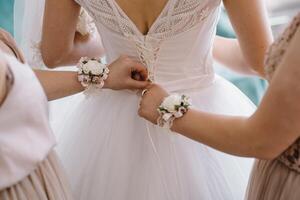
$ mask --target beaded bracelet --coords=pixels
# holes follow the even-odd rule
[[[93,88],[97,88],[99,89],[103,88],[103,87],[105,83],[104,81],[108,78],[109,72],[107,65],[103,64],[100,59],[92,58],[82,57],[77,65],[78,69],[78,80],[81,84],[86,90]]]
[[[190,98],[185,95],[172,94],[164,99],[164,100],[157,110],[158,110],[160,116],[157,121],[157,123],[160,127],[167,128],[171,128],[174,120],[183,116],[188,110],[191,105]]]

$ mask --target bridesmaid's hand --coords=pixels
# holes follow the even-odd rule
[[[128,56],[120,56],[120,57],[108,66],[108,67],[110,71],[108,78],[105,82],[105,83],[104,87],[107,88],[115,90],[129,89],[133,90],[138,89],[142,89],[146,87],[150,84],[147,80],[148,78],[148,74],[147,69],[144,65],[139,62]]]
[[[169,95],[166,90],[164,90],[161,86],[154,84],[153,84],[148,87],[142,96],[142,98],[140,102],[140,106],[138,112],[139,116],[140,116],[153,123],[153,124],[157,124],[157,120],[159,116],[157,109],[160,105],[162,103],[163,99]]]

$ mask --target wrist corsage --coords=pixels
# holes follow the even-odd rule
[[[99,89],[103,88],[103,87],[105,83],[104,81],[108,78],[109,74],[109,70],[106,64],[103,64],[100,59],[92,58],[82,57],[79,62],[77,66],[78,68],[78,80],[85,89],[88,90],[94,88]]]
[[[185,95],[174,94],[165,98],[161,105],[159,106],[158,111],[160,116],[157,121],[157,124],[162,127],[167,128],[171,128],[174,120],[181,117],[187,112],[191,105],[191,103],[189,97]]]

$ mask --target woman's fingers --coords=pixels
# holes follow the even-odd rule
[[[134,62],[133,67],[132,65],[131,70],[137,77],[138,78],[140,79],[138,80],[147,80],[148,76],[148,71],[146,67],[146,66],[139,62]],[[136,79],[137,81],[138,79]]]
[[[150,83],[147,81],[140,81],[132,79],[129,79],[127,83],[128,86],[132,89],[143,89],[149,85]]]
[[[142,76],[139,72],[135,71],[134,70],[131,74],[131,77],[135,80],[139,81],[143,81],[144,80]]]

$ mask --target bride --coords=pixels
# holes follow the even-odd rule
[[[223,1],[237,34],[239,42],[214,37],[221,4],[221,0],[88,0],[46,0],[41,45],[41,54],[46,65],[50,67],[76,64],[81,57],[86,56],[90,57],[99,56],[103,53],[101,43],[104,48],[108,65],[123,55],[129,56],[128,58],[141,61],[148,68],[148,78],[164,87],[170,92],[183,92],[193,98],[193,105],[202,110],[220,114],[249,116],[256,108],[241,92],[228,82],[213,73],[213,57],[237,71],[249,74],[263,75],[263,59],[265,51],[273,39],[267,24],[265,8],[262,0],[243,1],[227,0]],[[251,159],[239,158],[222,153],[165,129],[154,126],[140,118],[136,115],[140,97],[136,92],[128,90],[117,91],[104,89],[100,92],[92,94],[89,98],[78,97],[72,100],[67,114],[55,129],[60,132],[58,152],[67,171],[76,199],[89,200],[99,199],[112,200],[122,199],[131,200],[221,200],[239,200],[243,198],[252,163]],[[81,5],[92,18],[101,37],[101,41],[95,31],[83,36],[75,32]],[[27,7],[31,8],[35,6],[26,0]],[[36,28],[28,28],[35,34]],[[34,20],[41,20],[37,16]]]

